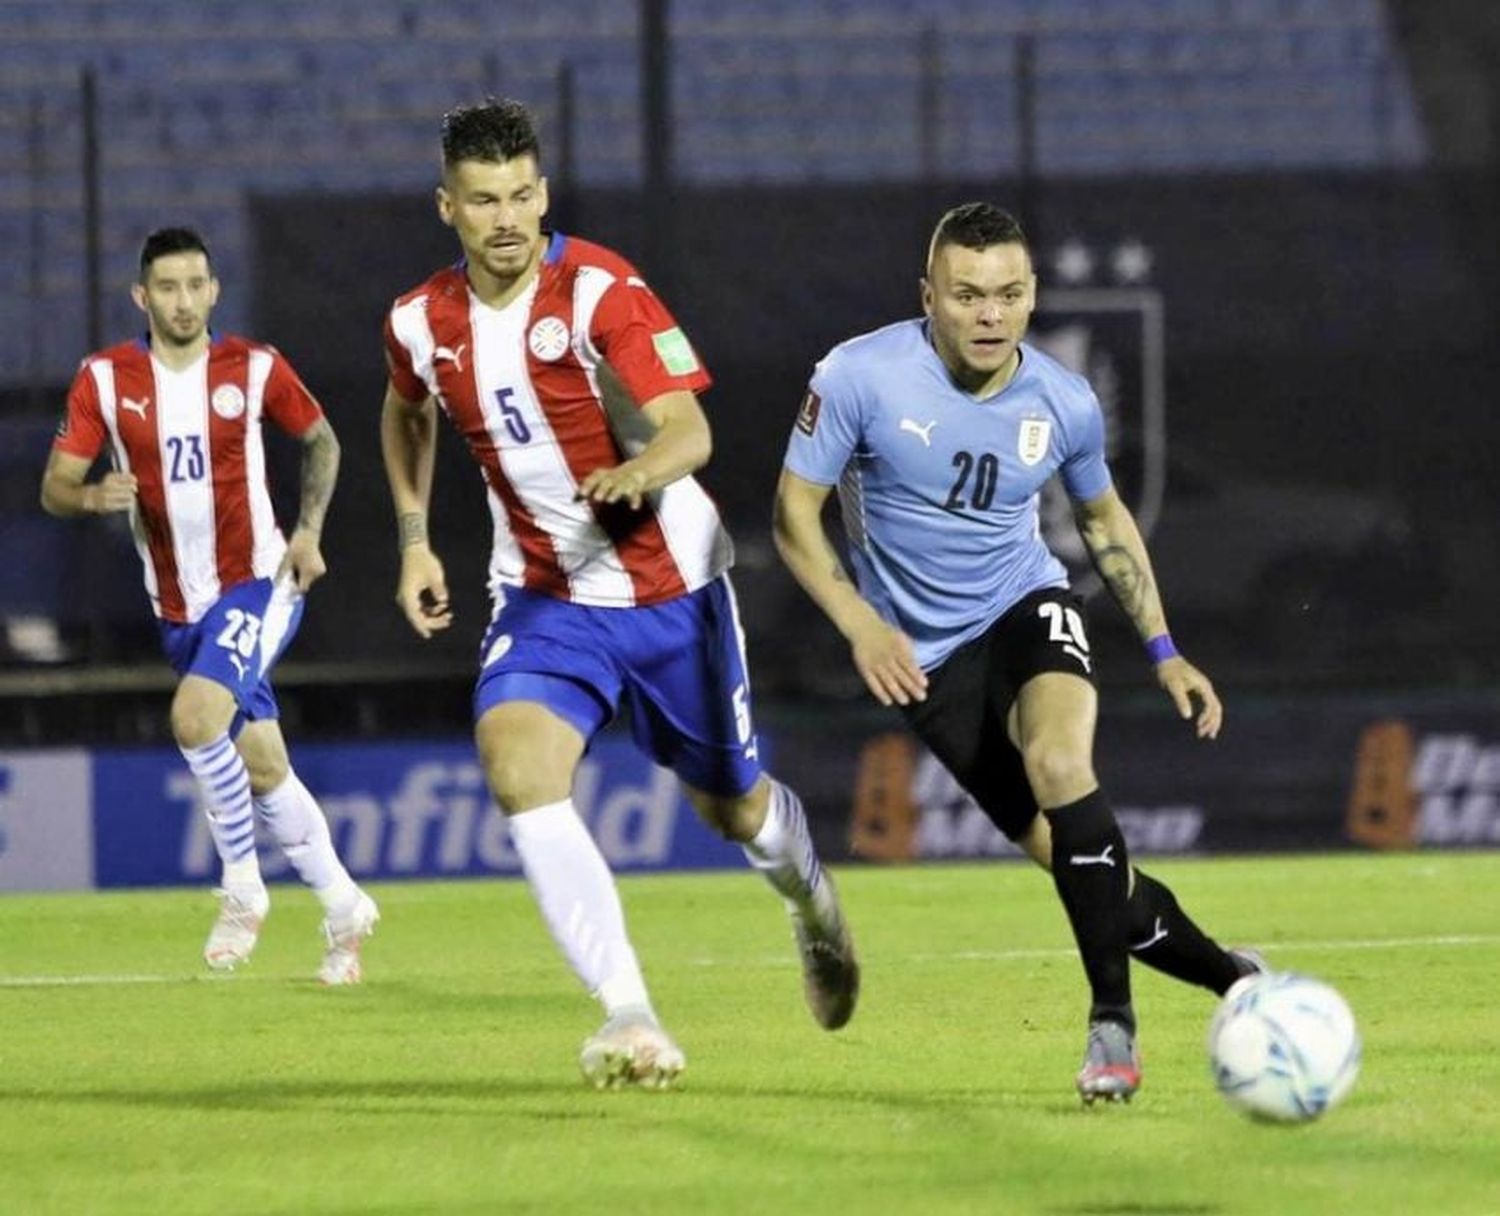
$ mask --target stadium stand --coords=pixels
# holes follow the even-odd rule
[[[105,332],[113,336],[136,324],[124,291],[143,230],[162,221],[197,223],[209,234],[229,287],[218,318],[226,328],[245,328],[250,306],[243,199],[254,192],[420,190],[432,184],[434,118],[450,104],[490,91],[520,94],[537,108],[546,140],[557,141],[557,75],[564,62],[574,68],[576,180],[588,185],[629,185],[642,177],[637,4],[632,0],[594,0],[561,8],[535,0],[396,0],[175,4],[152,0],[128,5],[87,0],[12,0],[0,5],[0,229],[5,244],[7,297],[23,292],[51,318],[39,335],[9,302],[0,307],[0,384],[67,376],[84,345],[81,70],[92,67],[99,85]],[[1019,150],[1018,68],[1023,35],[1033,46],[1036,169],[1052,175],[1401,166],[1420,162],[1424,151],[1410,90],[1378,0],[1061,0],[1000,4],[966,0],[772,0],[726,6],[708,0],[678,0],[671,6],[675,169],[686,182],[914,181],[931,167],[954,179],[1015,172]]]

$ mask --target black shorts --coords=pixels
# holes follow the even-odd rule
[[[1007,735],[1006,718],[1020,688],[1032,677],[1045,672],[1068,672],[1094,682],[1083,599],[1065,589],[1042,589],[1024,597],[978,637],[959,648],[928,674],[927,700],[902,707],[902,713],[915,733],[1009,839],[1018,840],[1030,829],[1038,810],[1019,752]]]

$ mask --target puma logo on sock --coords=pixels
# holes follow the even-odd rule
[[[1116,865],[1112,855],[1114,846],[1110,843],[1099,855],[1089,855],[1077,854],[1070,856],[1069,861],[1072,866],[1106,865],[1112,868]]]

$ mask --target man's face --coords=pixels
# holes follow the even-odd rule
[[[978,250],[948,243],[938,248],[922,286],[923,306],[932,324],[934,346],[954,373],[981,380],[1002,370],[1016,354],[1035,306],[1036,282],[1026,250],[1020,243],[1005,243]]]
[[[213,274],[206,256],[201,251],[186,251],[159,256],[150,263],[143,282],[133,285],[132,295],[138,307],[148,315],[152,337],[174,346],[190,346],[204,334],[219,293],[219,283]]]
[[[513,280],[530,268],[541,255],[541,224],[548,207],[546,179],[540,176],[535,158],[527,154],[502,162],[464,160],[446,170],[444,180],[436,195],[442,220],[454,228],[471,265],[478,265],[499,281]]]

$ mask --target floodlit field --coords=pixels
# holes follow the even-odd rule
[[[316,904],[302,891],[281,886],[254,964],[229,978],[209,978],[196,963],[213,906],[206,891],[0,898],[0,1213],[653,1213],[1311,1213],[1500,1214],[1500,854],[1212,861],[1151,866],[1222,939],[1265,946],[1273,964],[1322,975],[1347,994],[1366,1036],[1365,1070],[1349,1102],[1315,1125],[1292,1129],[1251,1125],[1223,1106],[1208,1081],[1202,1042],[1212,998],[1136,968],[1146,1083],[1132,1106],[1082,1109],[1071,1088],[1083,1041],[1084,987],[1050,883],[1021,865],[844,870],[840,877],[866,965],[864,1002],[849,1029],[827,1036],[805,1014],[789,933],[778,905],[749,873],[625,879],[623,895],[660,1011],[689,1056],[677,1093],[594,1093],[579,1082],[574,1055],[597,1015],[556,956],[522,884],[511,882],[376,887],[385,915],[360,989],[324,991],[310,980],[319,959]]]

